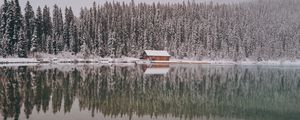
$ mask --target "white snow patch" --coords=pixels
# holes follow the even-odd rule
[[[0,63],[39,63],[39,61],[35,58],[0,58]]]

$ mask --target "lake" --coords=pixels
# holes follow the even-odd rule
[[[247,66],[229,65],[118,65],[105,66],[97,65],[43,65],[40,66],[0,67],[0,106],[1,114],[0,119],[13,119],[48,120],[52,119],[57,120],[80,120],[84,119],[91,120],[97,119],[112,120],[300,120],[300,67],[286,66],[259,66],[251,65]]]

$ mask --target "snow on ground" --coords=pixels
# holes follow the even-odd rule
[[[19,58],[15,56],[11,56],[7,58],[0,58],[0,64],[4,64],[21,63],[101,63],[105,64],[112,63],[134,63],[140,59],[128,57],[116,58],[102,58],[98,56],[93,56],[85,57],[81,54],[73,55],[74,54],[67,52],[62,53],[57,55],[53,55],[41,53],[37,53],[34,57],[32,56],[28,56],[31,58]]]
[[[39,60],[38,62],[36,58],[0,58],[0,63],[39,63]]]
[[[254,65],[252,64],[261,65],[285,65],[294,66],[292,65],[300,66],[300,60],[290,61],[291,60],[280,61],[276,61],[268,60],[270,61],[265,61],[257,62],[253,61],[255,62],[251,61],[253,62],[246,61],[242,62],[244,61],[240,62],[240,64],[249,65]]]
[[[250,60],[238,61],[237,62],[230,60],[210,60],[206,59],[201,61],[190,60],[184,59],[186,60],[177,59],[173,59],[169,61],[171,62],[186,63],[195,64],[199,64],[203,63],[203,64],[207,63],[215,65],[277,65],[294,66],[300,66],[300,60],[292,60],[294,61],[288,60],[281,60],[275,61],[277,60],[259,61],[261,62],[257,61]]]
[[[4,64],[0,63],[0,67],[12,67],[25,66],[37,66],[40,64],[38,63],[6,63]]]
[[[277,61],[273,60],[263,61],[251,61],[249,60],[245,61],[241,61],[233,62],[235,61],[230,61],[226,60],[228,61],[210,61],[212,65],[213,64],[219,64],[230,65],[228,64],[237,65],[277,65],[292,66],[300,66],[300,60],[290,61],[291,60]]]
[[[126,57],[116,58],[102,58],[98,56],[93,56],[85,57],[81,54],[73,55],[70,53],[66,52],[61,54],[55,55],[44,54],[38,53],[34,59],[31,55],[32,58],[18,58],[14,56],[13,56],[9,58],[0,58],[0,67],[7,66],[25,66],[30,65],[28,66],[41,65],[42,62],[45,66],[46,65],[50,63],[53,64],[65,65],[67,64],[82,63],[86,64],[87,63],[95,65],[96,64],[122,65],[126,66],[129,64],[133,64],[138,63],[147,64],[151,63],[149,61],[141,60],[137,58]],[[288,60],[272,61],[260,61],[260,62],[248,60],[240,61],[236,62],[229,60],[211,60],[207,59],[205,60],[199,61],[184,59],[170,59],[172,60],[166,62],[162,61],[157,63],[159,63],[180,64],[203,64],[224,65],[275,65],[296,66],[300,66],[300,60],[296,60],[292,61]]]

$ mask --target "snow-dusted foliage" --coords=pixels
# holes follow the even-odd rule
[[[287,59],[292,60],[299,59],[300,53],[300,0],[262,0],[258,2],[255,1],[237,4],[225,4],[205,3],[185,2],[177,4],[145,4],[143,3],[135,4],[133,0],[130,4],[115,2],[107,2],[98,6],[95,2],[91,8],[82,8],[79,16],[77,18],[73,13],[71,7],[65,8],[65,15],[62,14],[62,10],[56,4],[51,15],[50,8],[46,6],[42,9],[39,6],[35,15],[29,2],[27,4],[25,8],[24,17],[22,17],[18,0],[4,0],[4,4],[1,6],[0,15],[0,49],[2,56],[14,55],[18,54],[19,32],[24,31],[25,39],[27,47],[26,52],[31,57],[33,53],[29,50],[33,45],[31,40],[36,40],[37,48],[37,52],[42,52],[52,54],[57,54],[66,51],[74,54],[83,53],[105,57],[118,57],[123,56],[138,57],[145,49],[160,50],[168,50],[175,58],[190,58],[199,60],[204,58],[217,60],[218,59],[230,59],[236,61],[245,59],[258,60],[270,60]],[[37,32],[34,37],[34,30]]]

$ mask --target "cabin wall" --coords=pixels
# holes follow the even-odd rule
[[[170,57],[166,56],[144,56],[143,59],[157,61],[169,61],[170,59]]]

